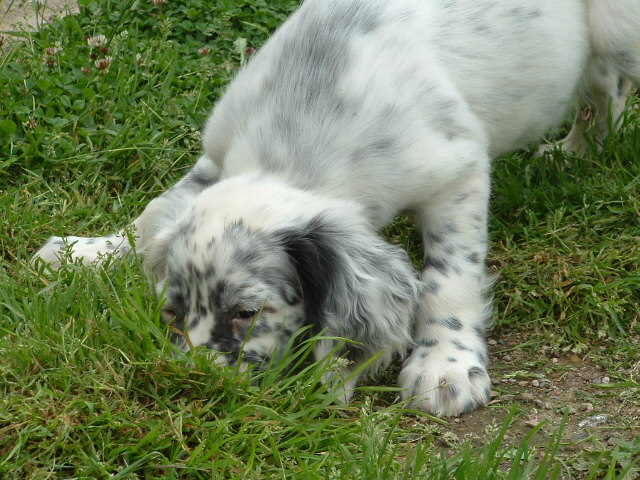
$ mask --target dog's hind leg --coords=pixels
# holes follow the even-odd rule
[[[594,56],[609,59],[615,63],[620,73],[637,86],[640,86],[640,9],[637,0],[588,0],[588,16],[590,37]]]
[[[586,69],[580,108],[571,130],[567,136],[555,144],[567,151],[583,154],[589,149],[585,135],[591,136],[600,145],[611,129],[617,129],[620,125],[620,119],[626,105],[626,101],[633,84],[640,87],[640,11],[636,0],[588,0],[588,22],[592,54]],[[551,149],[554,145],[543,145],[539,151],[539,155]]]
[[[32,258],[32,264],[43,261],[49,263],[53,269],[58,269],[62,264],[64,258],[79,259],[86,264],[100,265],[106,258],[124,256],[134,247],[130,241],[130,234],[134,239],[135,249],[143,254],[146,247],[157,233],[165,226],[179,219],[196,196],[206,188],[218,181],[219,169],[215,163],[205,155],[200,158],[195,165],[179,182],[164,193],[150,202],[140,216],[134,221],[130,230],[126,229],[114,234],[102,237],[78,237],[74,236],[58,237],[51,237]]]
[[[632,83],[619,69],[615,62],[609,58],[595,57],[590,60],[585,79],[580,106],[571,129],[567,136],[553,144],[545,144],[539,148],[539,155],[551,150],[556,146],[566,151],[583,155],[589,150],[588,136],[592,138],[600,145],[611,130],[616,130],[621,124],[621,116],[625,109],[627,98],[631,89]]]

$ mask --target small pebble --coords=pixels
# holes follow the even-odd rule
[[[594,407],[593,408],[593,404],[589,403],[582,403],[580,406],[580,410],[588,413],[589,412],[593,411]]]
[[[538,418],[538,413],[536,409],[532,409],[529,418],[524,423],[528,426],[533,427],[537,426],[540,422]]]
[[[550,388],[551,386],[551,381],[547,379],[542,379],[538,382],[540,383],[540,387],[545,388]]]
[[[611,436],[613,437],[609,437],[607,440],[608,445],[613,446],[617,445],[617,441],[615,437]]]
[[[535,387],[539,387],[540,385],[540,381],[536,379],[534,379],[533,381],[532,379],[531,385]]]
[[[609,384],[610,382],[610,378],[608,376],[604,376],[606,377],[603,377],[601,381],[603,385],[604,384]]]
[[[518,381],[517,380],[513,378],[509,378],[511,379],[508,379],[509,383],[514,384]]]
[[[494,339],[490,339],[487,341],[488,345],[494,346],[497,345],[498,342]]]
[[[498,392],[494,390],[493,389],[490,393],[490,398],[493,399],[497,398],[499,396],[499,392]]]
[[[521,397],[522,401],[527,402],[533,402],[534,400],[534,395],[530,393],[526,392],[521,395]]]
[[[497,378],[494,378],[493,377],[492,382],[495,385],[499,385],[501,382],[501,380]]]
[[[506,354],[502,356],[502,360],[506,362],[508,362],[512,361],[512,357],[510,355]]]
[[[576,411],[575,407],[571,406],[569,406],[568,409],[568,414],[571,415],[575,414],[576,412]]]
[[[606,415],[594,415],[589,417],[578,423],[578,425],[580,428],[601,426],[608,423],[608,419]]]
[[[548,410],[552,410],[554,408],[551,402],[544,402],[544,408]]]
[[[528,382],[523,380],[518,382],[519,386],[524,387],[528,386]]]
[[[553,364],[557,364],[559,361],[559,359],[554,357],[554,358],[551,359],[551,360]]]
[[[590,435],[589,433],[585,432],[581,432],[576,434],[572,437],[572,441],[577,442],[587,439]]]

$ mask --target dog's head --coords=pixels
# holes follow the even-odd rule
[[[363,346],[350,348],[345,352],[355,357],[369,356],[386,349],[388,356],[407,348],[417,284],[413,270],[401,249],[386,243],[367,226],[357,207],[348,202],[330,200],[287,187],[277,182],[232,179],[208,188],[197,197],[190,211],[175,225],[166,229],[153,240],[145,256],[146,269],[156,278],[158,291],[164,293],[163,317],[184,333],[181,346],[185,349],[202,344],[220,353],[219,362],[234,363],[241,353],[244,360],[258,363],[280,353],[293,334],[303,326],[312,325],[312,330],[361,342]]]

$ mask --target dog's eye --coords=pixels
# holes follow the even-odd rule
[[[236,312],[236,313],[233,318],[246,320],[247,319],[252,319],[258,312],[258,310],[243,310]]]
[[[169,323],[173,321],[176,317],[176,313],[174,309],[170,307],[163,307],[162,310],[161,314],[164,322]]]

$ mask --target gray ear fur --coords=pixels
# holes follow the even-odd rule
[[[343,337],[361,343],[360,347],[348,346],[347,350],[353,360],[364,360],[384,349],[388,358],[395,353],[403,354],[411,344],[411,333],[414,306],[417,298],[418,282],[415,272],[403,250],[384,241],[374,232],[362,225],[351,225],[339,220],[333,220],[326,216],[318,216],[302,227],[284,230],[278,233],[280,241],[296,269],[306,307],[307,321],[313,324],[317,331],[325,331],[327,335]]]

